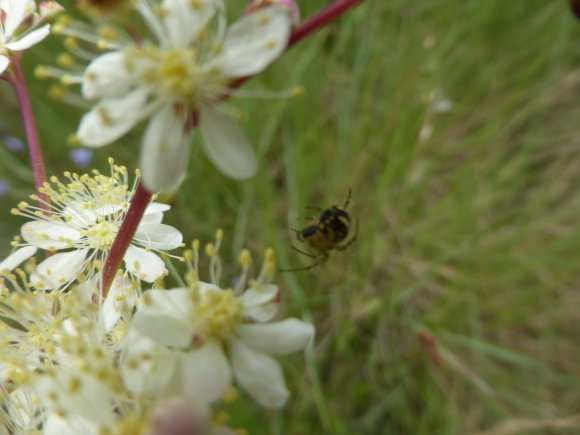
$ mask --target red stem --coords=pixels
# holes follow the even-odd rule
[[[305,21],[295,28],[290,37],[288,47],[292,46],[306,36],[324,26],[351,8],[364,1],[365,0],[337,0],[332,3]]]
[[[141,183],[139,183],[132,199],[128,210],[110,250],[104,265],[103,273],[102,294],[105,298],[112,283],[116,273],[140,222],[145,210],[151,199],[152,194],[145,189]]]
[[[290,36],[287,48],[286,51],[302,39],[324,26],[351,8],[365,1],[363,0],[336,0],[302,23],[293,30]],[[253,76],[246,76],[234,80],[230,85],[230,91],[238,88]],[[227,93],[223,95],[223,99],[227,98],[230,95]]]
[[[39,141],[37,130],[24,75],[18,58],[12,58],[11,63],[14,73],[14,78],[11,82],[15,90],[20,107],[29,152],[36,190],[38,195],[41,200],[39,203],[39,207],[46,210],[46,195],[39,192],[39,188],[44,184],[46,178],[42,152]]]
[[[102,296],[106,296],[119,266],[134,235],[145,210],[151,198],[152,194],[145,189],[141,183],[139,184],[124,220],[114,241],[105,263],[103,273],[103,277]],[[303,38],[327,24],[350,8],[364,1],[365,0],[336,0],[328,6],[317,13],[294,29],[290,37],[287,49],[291,47]],[[234,81],[229,88],[234,89],[240,86],[251,77],[244,77]],[[195,126],[197,119],[195,112],[192,121],[192,127]],[[227,94],[223,96],[227,99]]]

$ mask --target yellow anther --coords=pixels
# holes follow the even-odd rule
[[[62,53],[57,56],[57,63],[60,67],[70,69],[68,68],[72,68],[75,65],[75,61],[73,56],[68,53]]]
[[[212,243],[208,243],[205,247],[205,251],[206,255],[210,257],[214,257],[217,253],[216,254],[215,245]]]
[[[75,38],[70,36],[64,39],[64,45],[67,50],[73,51],[79,48],[79,40]]]
[[[251,265],[252,261],[251,255],[249,251],[250,250],[244,249],[240,252],[239,260],[240,264],[244,267],[248,267]]]
[[[34,75],[36,79],[42,80],[46,79],[50,77],[49,68],[43,65],[38,65],[34,70]]]
[[[301,85],[296,85],[290,90],[291,97],[301,97],[304,93],[304,87]]]

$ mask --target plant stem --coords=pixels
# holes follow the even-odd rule
[[[365,1],[366,0],[336,0],[326,7],[303,22],[293,30],[290,36],[286,50],[287,50],[293,46],[302,39],[324,26],[345,12],[350,8],[355,6]],[[245,77],[241,77],[235,80],[230,84],[228,92],[223,95],[220,99],[226,99],[232,92],[254,76],[247,76]]]
[[[12,58],[11,63],[14,73],[14,78],[11,82],[15,90],[20,107],[31,163],[36,191],[40,199],[39,203],[39,207],[46,210],[46,195],[41,193],[39,189],[44,183],[46,179],[43,157],[39,141],[37,130],[23,71],[18,58]]]
[[[152,194],[145,189],[141,183],[139,183],[130,204],[128,211],[121,225],[107,257],[105,263],[103,270],[102,293],[103,298],[106,296],[124,256],[140,222],[145,210],[151,199]]]
[[[336,0],[305,21],[295,28],[290,37],[288,47],[291,47],[303,38],[309,35],[313,32],[326,25],[348,10],[348,9],[361,3],[365,0]]]

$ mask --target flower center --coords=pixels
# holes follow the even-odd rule
[[[202,325],[202,329],[209,335],[220,338],[224,338],[231,335],[241,322],[242,307],[242,303],[234,294],[232,290],[223,290],[221,291],[211,291],[205,292],[201,298],[195,305],[195,309],[194,318],[200,320]]]
[[[209,68],[200,63],[197,49],[191,48],[182,49],[174,48],[166,49],[150,46],[134,50],[132,60],[136,60],[135,64],[140,64],[139,60],[146,60],[141,76],[142,80],[153,87],[156,93],[170,100],[176,100],[194,107],[198,105],[201,100],[209,100],[222,94],[227,89],[226,82],[218,71],[213,68]]]
[[[114,240],[118,230],[118,227],[112,223],[107,221],[101,221],[81,233],[83,236],[87,237],[89,243],[91,247],[102,250],[106,250],[110,248]]]

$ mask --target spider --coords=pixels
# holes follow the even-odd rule
[[[293,249],[300,253],[313,259],[313,262],[309,265],[301,268],[285,269],[281,269],[281,271],[302,271],[311,269],[325,262],[329,257],[329,252],[333,250],[341,251],[346,249],[356,240],[358,231],[358,221],[355,220],[354,230],[352,227],[352,220],[346,209],[350,202],[351,192],[349,188],[346,200],[342,206],[333,205],[329,208],[324,210],[320,209],[321,213],[318,218],[310,217],[310,225],[301,230],[293,230],[296,234],[299,241],[309,246],[314,253],[306,252],[292,245]]]

